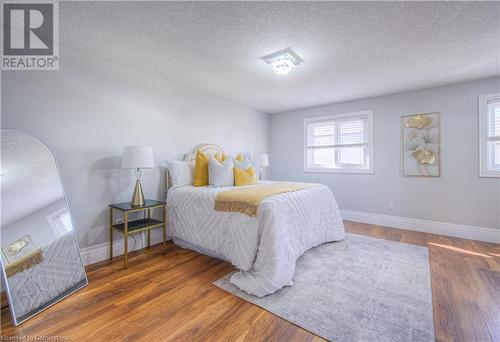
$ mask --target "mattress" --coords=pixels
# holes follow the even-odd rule
[[[261,204],[256,218],[237,212],[223,212],[214,210],[215,198],[218,192],[228,190],[235,187],[202,187],[184,186],[169,190],[167,197],[169,225],[174,242],[185,248],[189,248],[205,254],[218,257],[232,263],[239,271],[234,273],[229,281],[247,293],[261,297],[273,293],[283,287],[293,285],[296,260],[307,250],[324,243],[343,239],[345,235],[343,224],[336,201],[330,189],[326,186],[318,184],[316,186],[297,191],[284,193],[267,198]]]

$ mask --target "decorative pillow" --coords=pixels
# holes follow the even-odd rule
[[[192,185],[193,183],[194,164],[183,161],[168,161],[168,167],[169,173],[171,180],[171,186],[174,187]]]
[[[205,154],[199,150],[198,150],[196,155],[194,175],[193,185],[196,187],[202,186],[206,186],[209,184],[208,179],[208,171],[209,157]]]
[[[249,159],[240,154],[234,158],[234,167],[242,170],[246,170],[250,167],[252,166],[252,165]]]
[[[215,156],[209,160],[209,185],[217,187],[226,186],[233,186],[234,184],[233,162],[232,158],[226,158],[222,163],[215,158]]]
[[[255,174],[255,170],[251,167],[250,167],[245,170],[235,167],[234,170],[234,178],[235,184],[236,186],[253,185],[257,183],[257,178]]]

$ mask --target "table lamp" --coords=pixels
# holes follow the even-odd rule
[[[260,172],[259,179],[261,180],[263,179],[262,174],[263,176],[263,167],[265,167],[269,166],[269,162],[268,155],[266,154],[256,154],[254,158],[254,163],[260,167]]]
[[[141,177],[141,169],[149,168],[153,168],[154,164],[152,148],[147,146],[125,146],[124,149],[122,164],[122,168],[131,169],[136,169],[136,183],[131,202],[131,206],[138,207],[143,206],[145,203],[144,195],[142,189],[140,181]]]

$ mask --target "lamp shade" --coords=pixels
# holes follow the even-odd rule
[[[122,168],[127,168],[134,169],[141,168],[139,169],[146,168],[153,168],[154,166],[152,147],[144,146],[125,146],[124,149],[122,164]]]
[[[266,154],[256,154],[254,157],[254,163],[260,167],[262,167],[269,166],[269,162],[268,155]]]

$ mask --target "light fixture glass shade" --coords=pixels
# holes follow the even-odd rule
[[[294,70],[297,66],[303,62],[303,61],[291,48],[287,48],[265,56],[261,57],[262,60],[267,63],[276,74],[281,75],[285,75]]]
[[[124,149],[122,164],[122,168],[135,169],[154,168],[154,161],[153,156],[152,147],[146,146],[125,146]]]
[[[288,54],[283,54],[285,55],[278,56],[269,61],[268,63],[275,73],[279,75],[285,75],[287,74],[296,68],[296,66],[292,57]]]
[[[269,166],[269,162],[268,155],[266,154],[256,154],[254,157],[254,163],[260,167],[262,167]]]

